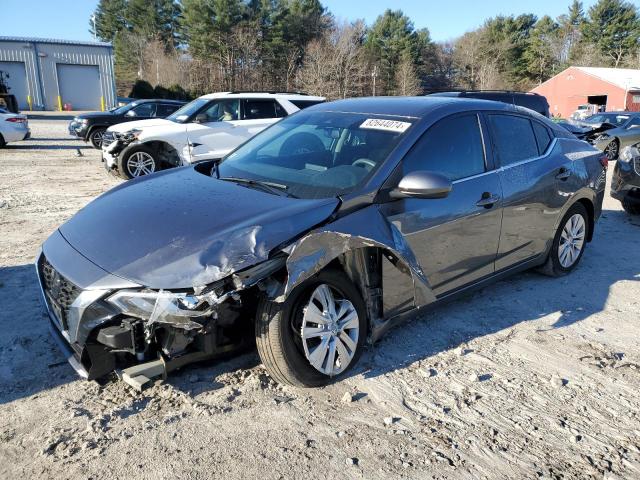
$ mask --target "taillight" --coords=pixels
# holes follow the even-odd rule
[[[14,123],[26,123],[26,119],[25,118],[15,117],[10,117],[6,119],[6,121]]]
[[[608,164],[609,160],[607,156],[605,155],[600,158],[600,162],[603,168],[606,169],[608,168]]]

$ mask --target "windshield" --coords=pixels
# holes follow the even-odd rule
[[[282,120],[247,142],[224,159],[218,168],[218,175],[222,178],[239,178],[280,185],[289,195],[302,198],[326,198],[347,193],[364,183],[382,164],[411,125],[411,119],[391,119],[364,114],[303,111]]]
[[[594,124],[599,123],[609,123],[614,125],[619,126],[623,124],[630,118],[629,115],[613,114],[597,114],[588,118],[585,122]]]
[[[184,123],[194,114],[210,101],[210,100],[199,98],[188,103],[177,110],[166,118],[168,120],[179,123]]]
[[[133,108],[138,105],[138,102],[132,102],[117,108],[111,110],[111,112],[117,115],[121,115],[124,114]]]

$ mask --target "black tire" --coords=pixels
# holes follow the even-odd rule
[[[141,145],[124,152],[118,157],[117,164],[118,175],[126,179],[130,179],[145,175],[147,174],[141,172],[137,174],[136,170],[132,171],[129,160],[135,155],[139,153],[145,154],[149,156],[153,163],[152,167],[153,171],[152,173],[160,170],[160,164],[157,158],[157,152],[151,148]]]
[[[102,146],[102,136],[106,130],[106,128],[99,127],[92,130],[89,135],[88,139],[94,148],[100,150]]]
[[[554,277],[559,277],[567,274],[577,267],[584,253],[589,235],[589,217],[586,208],[580,203],[576,203],[570,208],[562,219],[556,233],[547,259],[545,263],[539,270],[543,274]],[[569,219],[577,214],[582,215],[584,223],[584,238],[580,252],[574,262],[568,267],[562,265],[560,258],[560,244],[563,230]]]
[[[6,143],[3,136],[0,133],[0,148],[4,148],[6,145]]]
[[[631,215],[640,215],[640,203],[636,202],[633,202],[628,196],[625,196],[621,202],[622,206],[625,211],[626,212]]]
[[[620,148],[620,144],[618,139],[614,138],[605,148],[604,152],[606,155],[608,160],[611,161],[617,160],[619,153]]]
[[[276,303],[264,297],[259,301],[256,316],[256,346],[261,359],[271,377],[279,383],[300,387],[317,387],[325,385],[341,377],[357,363],[366,342],[368,325],[365,304],[357,288],[343,272],[327,269],[296,288],[283,303]],[[304,306],[308,303],[313,290],[323,284],[328,285],[342,297],[352,303],[358,316],[359,324],[359,331],[357,345],[354,351],[354,355],[344,371],[331,377],[314,368],[304,354],[301,336],[296,334],[296,328],[301,319]]]

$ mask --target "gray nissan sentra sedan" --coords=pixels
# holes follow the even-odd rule
[[[256,343],[262,362],[277,381],[298,386],[320,386],[343,374],[356,363],[367,341],[374,341],[399,320],[505,276],[536,267],[553,277],[570,273],[579,263],[601,211],[607,164],[601,152],[534,112],[510,105],[481,100],[423,97],[352,99],[315,106],[288,117],[243,144],[220,162],[210,161],[141,178],[114,188],[85,207],[49,237],[35,263],[52,329],[79,374],[93,380],[117,370],[125,381],[141,389],[149,380],[196,361],[210,359]]]

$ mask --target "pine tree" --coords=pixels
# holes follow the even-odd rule
[[[94,13],[94,18],[90,20],[90,33],[96,36],[103,41],[112,42],[117,32],[121,31],[127,28],[126,15],[126,0],[100,0]]]
[[[617,67],[624,56],[638,49],[638,38],[640,34],[640,21],[636,7],[628,2],[620,0],[600,0],[589,9],[588,22],[584,23],[582,30],[584,40],[595,45],[602,54],[610,58],[613,66]]]

